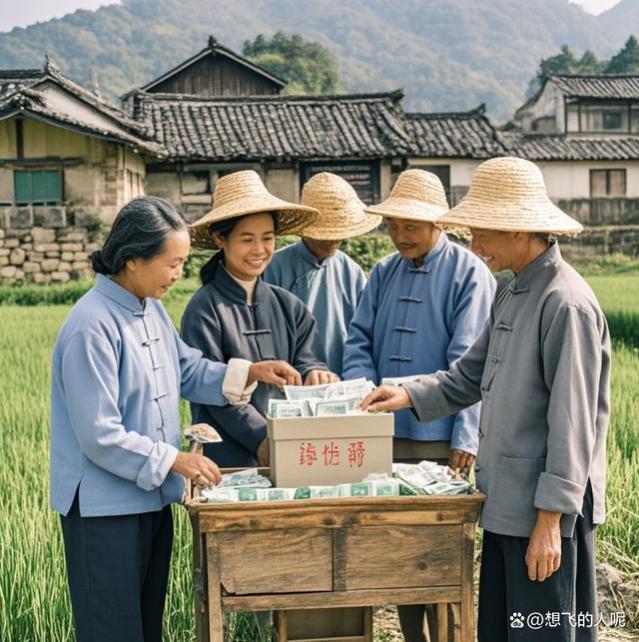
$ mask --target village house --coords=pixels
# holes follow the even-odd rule
[[[133,120],[123,111],[63,76],[48,58],[42,70],[0,70],[0,278],[10,281],[29,280],[42,283],[67,280],[90,275],[88,255],[92,248],[91,230],[102,223],[111,221],[121,206],[131,198],[145,192],[145,158],[161,157],[164,153],[161,146],[147,136],[143,126]]]
[[[580,220],[587,227],[584,235],[572,245],[586,255],[619,251],[635,255],[639,253],[639,75],[609,76],[556,75],[549,77],[540,90],[515,113],[514,126],[500,135],[511,153],[536,162],[542,169],[550,195],[559,206]]]
[[[488,119],[483,105],[469,111],[437,113],[405,113],[402,91],[328,96],[286,96],[284,81],[210,38],[204,49],[166,73],[123,96],[121,108],[104,101],[95,87],[91,91],[66,78],[48,57],[42,70],[0,70],[0,279],[10,282],[29,281],[44,283],[90,276],[88,256],[94,246],[95,231],[110,222],[123,203],[140,194],[153,194],[173,202],[191,222],[210,209],[216,179],[230,172],[250,168],[260,172],[269,190],[284,199],[298,200],[303,185],[315,172],[332,171],[348,179],[366,204],[385,199],[400,171],[409,167],[426,169],[440,176],[452,206],[465,195],[477,165],[490,157],[511,154],[534,160],[542,168],[552,199],[584,223],[587,232],[568,249],[573,255],[620,251],[639,254],[639,76],[551,76],[538,93],[518,110],[512,123],[499,132]]]

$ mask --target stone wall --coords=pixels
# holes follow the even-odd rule
[[[92,240],[93,231],[82,227],[39,227],[0,227],[0,282],[7,284],[30,282],[39,284],[62,283],[72,280],[91,278],[93,274],[89,259],[90,254],[100,248],[100,244]]]

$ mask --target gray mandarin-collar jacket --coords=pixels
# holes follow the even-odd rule
[[[304,377],[313,369],[328,369],[320,356],[323,351],[314,318],[306,306],[296,297],[282,288],[270,285],[258,278],[253,295],[253,304],[248,306],[246,292],[219,263],[214,278],[195,293],[186,308],[182,320],[182,337],[186,343],[201,350],[208,358],[226,363],[232,358],[243,358],[252,361],[279,359],[287,361]],[[220,432],[225,441],[205,448],[205,452],[221,466],[227,467],[256,465],[255,451],[266,435],[266,415],[269,397],[279,398],[283,396],[275,386],[259,383],[248,404],[221,408],[197,403],[191,403],[193,421],[208,423]]]
[[[571,536],[588,481],[592,484],[594,502],[593,523],[602,523],[605,516],[606,455],[605,442],[609,418],[610,376],[610,340],[606,321],[591,287],[560,257],[559,245],[555,244],[498,291],[487,328],[474,345],[447,371],[441,371],[405,385],[420,421],[426,422],[454,412],[482,400],[476,478],[479,489],[487,494],[481,520],[481,527],[498,534],[528,537],[534,526],[538,509],[563,513],[561,524],[562,536]]]

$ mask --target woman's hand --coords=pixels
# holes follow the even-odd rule
[[[359,405],[359,410],[380,411],[395,411],[406,408],[412,407],[412,403],[407,391],[403,387],[399,387],[382,385],[378,387],[367,396],[363,400]]]
[[[259,444],[256,454],[258,461],[260,467],[268,467],[270,464],[270,459],[269,442],[267,437]]]
[[[257,381],[275,385],[281,388],[285,385],[302,385],[302,379],[300,373],[284,360],[271,360],[253,363],[249,369],[249,374],[246,385],[248,386]]]
[[[222,475],[217,465],[211,460],[203,455],[189,452],[184,452],[180,451],[177,456],[171,470],[176,473],[180,474],[195,482],[199,487],[205,487],[215,485],[221,481]]]
[[[337,375],[330,371],[326,370],[321,370],[317,369],[309,372],[306,377],[304,385],[319,385],[333,383],[340,381],[340,379]]]

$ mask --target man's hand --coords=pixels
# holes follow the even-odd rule
[[[216,485],[221,480],[222,476],[218,467],[213,461],[203,455],[189,452],[179,452],[171,469],[174,472],[182,475],[193,481],[200,487],[204,487]]]
[[[561,558],[561,540],[560,523],[561,513],[539,510],[536,524],[530,537],[526,557],[526,562],[528,570],[528,576],[531,581],[544,581],[560,568]]]
[[[458,449],[451,449],[449,452],[449,467],[456,472],[461,473],[469,473],[476,459],[475,455]]]
[[[257,381],[275,385],[281,388],[285,385],[302,385],[301,374],[285,361],[281,360],[271,360],[252,363],[249,369],[249,375],[246,384],[248,386]]]
[[[317,369],[309,372],[306,377],[304,385],[317,385],[333,383],[340,381],[340,379],[337,375],[330,371],[326,370],[321,370]]]
[[[258,461],[260,467],[268,467],[270,464],[270,459],[269,442],[267,437],[259,445],[256,454]]]
[[[360,410],[380,411],[387,410],[394,411],[412,407],[412,402],[406,390],[402,387],[388,386],[384,385],[378,387],[363,399],[359,406]]]

